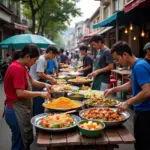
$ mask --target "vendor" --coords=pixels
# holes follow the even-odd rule
[[[39,56],[39,52],[38,48],[34,45],[27,45],[20,51],[15,53],[15,61],[11,63],[6,72],[6,74],[4,80],[4,89],[6,97],[5,106],[5,113],[4,113],[6,121],[10,128],[12,133],[12,145],[11,150],[29,150],[30,148],[30,144],[32,143],[33,139],[33,135],[32,126],[30,122],[31,118],[32,102],[32,98],[38,97],[39,96],[46,99],[50,98],[50,96],[48,92],[32,92],[32,86],[44,88],[45,87],[47,87],[49,91],[50,86],[44,83],[36,81],[30,76],[28,72],[27,67],[29,67],[35,63]]]
[[[92,46],[97,50],[96,60],[94,66],[94,71],[87,76],[90,77],[94,77],[94,79],[92,89],[95,90],[99,90],[103,91],[109,88],[110,77],[111,71],[113,68],[113,59],[110,53],[110,52],[109,48],[104,45],[104,43],[103,38],[99,35],[94,35],[91,39],[90,41]]]
[[[132,95],[133,97],[124,102],[121,102],[119,106],[118,105],[118,109],[120,112],[125,111],[132,105],[134,106],[135,115],[134,124],[134,134],[136,141],[135,146],[135,150],[149,150],[150,148],[150,91],[149,93],[150,85],[150,66],[145,60],[141,59],[135,57],[132,52],[131,49],[127,43],[122,41],[117,43],[112,47],[111,52],[113,57],[119,64],[123,66],[127,66],[131,67],[132,71],[131,76],[131,81],[128,82],[120,86],[110,89],[106,90],[104,94],[107,96],[108,95],[117,92],[124,92],[128,91],[132,89]]]
[[[43,83],[47,81],[47,80],[51,82],[53,84],[57,83],[56,82],[56,79],[52,77],[51,76],[46,74],[47,64],[47,60],[52,60],[56,57],[58,53],[58,49],[57,48],[53,46],[49,46],[47,49],[45,54],[41,55],[37,61],[36,60],[36,64],[32,65],[30,69],[30,73],[32,77],[33,78],[38,81],[42,81]],[[44,103],[44,99],[40,97],[36,97],[35,99],[34,97],[33,106],[33,116],[43,113],[44,113],[44,107],[41,105]],[[44,89],[42,88],[33,87],[33,91],[41,91]]]
[[[77,70],[80,72],[83,72],[83,76],[85,76],[85,77],[93,71],[93,61],[91,57],[87,54],[87,50],[88,50],[87,46],[81,46],[80,49],[81,54],[83,57],[83,64],[82,69]]]

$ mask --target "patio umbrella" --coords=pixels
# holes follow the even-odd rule
[[[44,37],[39,35],[29,34],[23,34],[19,35],[13,36],[1,42],[0,43],[0,49],[19,49],[23,48],[26,44],[34,44],[38,46],[40,48],[46,48],[50,45],[56,45],[55,43],[48,39]]]

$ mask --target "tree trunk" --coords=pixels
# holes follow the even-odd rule
[[[43,24],[41,27],[41,35],[43,36],[44,35],[44,31],[45,27]]]
[[[42,20],[41,18],[40,20],[37,33],[40,34],[41,27],[42,23],[41,19]]]
[[[36,28],[35,23],[35,15],[32,11],[32,26],[31,31],[34,35],[35,33],[35,26]]]

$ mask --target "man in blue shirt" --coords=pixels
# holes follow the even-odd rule
[[[50,75],[54,74],[55,72],[57,77],[58,75],[58,66],[56,58],[52,60],[48,60],[47,63],[47,73]]]
[[[145,44],[144,49],[145,55],[145,59],[150,65],[150,42],[147,42],[149,43]]]
[[[134,107],[135,112],[134,129],[134,133],[136,141],[135,145],[135,149],[138,150],[149,150],[150,148],[150,91],[149,93],[150,85],[150,66],[145,60],[136,58],[133,54],[129,45],[125,42],[120,41],[122,42],[118,42],[114,45],[113,46],[111,50],[111,53],[113,57],[120,65],[125,66],[130,66],[132,70],[131,77],[131,81],[120,86],[110,89],[106,90],[104,94],[106,95],[106,96],[115,92],[123,92],[128,91],[132,89],[132,98],[128,99],[127,101],[123,102],[118,106],[118,108],[119,112],[127,110],[132,104]]]

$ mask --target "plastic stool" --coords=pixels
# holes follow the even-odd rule
[[[110,79],[115,79],[114,75],[112,73],[110,76]]]
[[[110,79],[110,88],[117,86],[117,80],[115,79]]]

